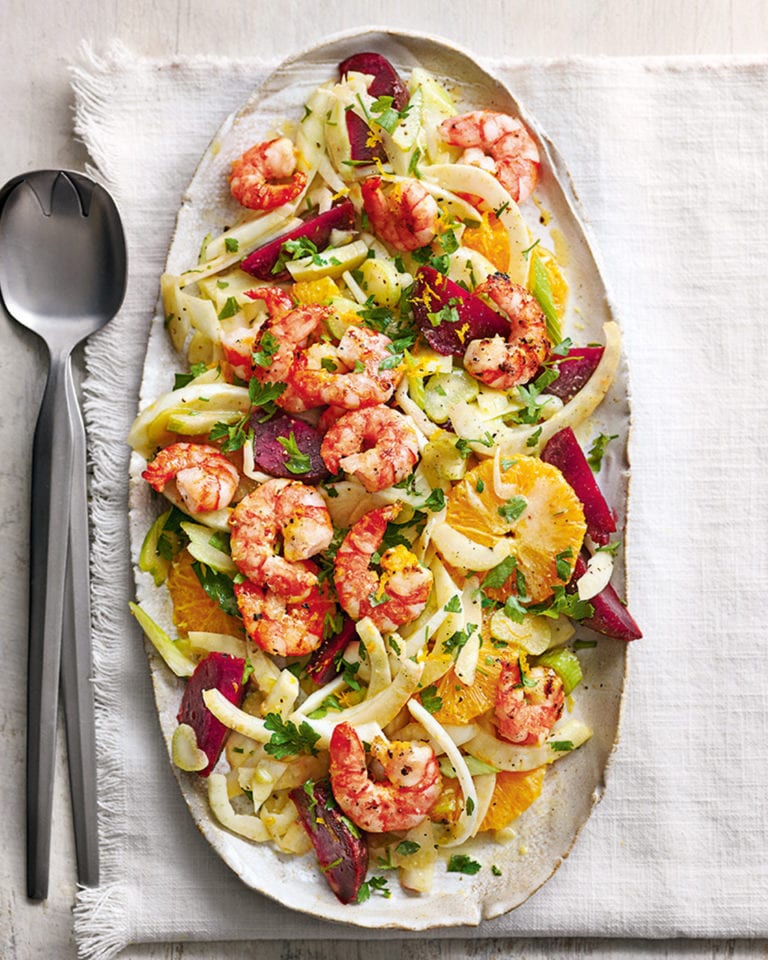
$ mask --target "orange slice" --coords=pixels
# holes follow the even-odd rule
[[[463,809],[464,802],[463,792],[457,779],[444,777],[442,783],[442,790],[436,802],[429,813],[429,817],[434,823],[452,824],[457,822]]]
[[[489,807],[479,827],[480,831],[503,829],[515,819],[535,801],[541,793],[544,775],[544,766],[530,771],[520,772],[501,771],[497,773],[494,789]]]
[[[564,316],[569,292],[569,287],[554,253],[547,249],[537,245],[532,252],[529,271],[529,289],[534,268],[534,263],[537,259],[543,266],[546,272],[553,301],[558,317],[562,320]]]
[[[193,557],[184,549],[172,562],[166,583],[173,602],[174,611],[173,615],[174,623],[181,634],[186,634],[190,631],[200,631],[243,636],[243,626],[240,620],[226,614],[216,602],[208,596],[199,581],[192,566]]]
[[[497,217],[492,212],[488,211],[482,214],[482,219],[479,225],[466,228],[462,237],[462,244],[482,254],[501,272],[506,272],[509,266],[511,251],[508,231]]]
[[[341,296],[339,288],[331,277],[324,277],[316,280],[301,281],[294,283],[291,291],[294,299],[299,305],[316,304],[328,304],[332,298]]]
[[[482,642],[480,647],[474,681],[471,685],[466,685],[458,678],[452,666],[436,683],[436,695],[442,700],[442,706],[434,715],[438,722],[445,724],[467,724],[494,706],[498,684],[503,662],[514,662],[519,654],[519,649],[511,645],[494,645],[487,625],[484,625]]]
[[[553,585],[562,585],[569,580],[586,531],[583,509],[580,501],[557,468],[536,458],[520,455],[503,462],[499,477],[506,488],[502,499],[494,489],[494,460],[486,460],[466,474],[465,478],[454,487],[448,499],[446,523],[472,541],[492,548],[501,537],[511,539],[511,553],[516,559],[516,569],[500,588],[485,591],[500,601],[517,591],[517,572],[524,578],[526,602],[541,602],[553,594]]]

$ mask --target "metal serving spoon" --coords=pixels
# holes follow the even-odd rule
[[[90,619],[88,601],[88,533],[85,494],[85,432],[72,375],[71,350],[110,320],[121,306],[126,286],[126,246],[119,214],[108,192],[83,175],[57,170],[44,170],[25,174],[10,180],[0,192],[0,295],[9,314],[44,340],[49,352],[49,371],[36,428],[32,454],[27,772],[27,893],[32,900],[46,899],[48,884],[57,713],[60,672],[66,707],[68,747],[79,876],[83,882],[96,883],[98,874],[93,737],[93,701],[88,676],[90,669]],[[67,598],[67,629],[73,627],[62,654],[68,552],[73,596]]]

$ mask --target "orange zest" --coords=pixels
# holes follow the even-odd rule
[[[215,600],[209,597],[200,583],[192,566],[193,557],[184,549],[172,562],[166,582],[173,604],[173,622],[181,634],[185,635],[191,631],[210,632],[243,637],[243,626],[240,620],[225,613]]]

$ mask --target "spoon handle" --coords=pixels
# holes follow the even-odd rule
[[[66,379],[71,376],[69,350],[51,350],[49,371],[33,443],[31,506],[27,756],[27,893],[32,900],[43,900],[47,897],[48,885],[61,645],[73,459],[71,415],[67,404]]]
[[[61,689],[66,727],[67,750],[78,881],[87,886],[97,886],[99,881],[96,748],[94,709],[94,691],[91,680],[92,661],[89,559],[89,530],[87,504],[87,477],[85,428],[71,375],[66,381],[67,396],[73,433],[72,440],[73,461],[69,532],[69,552],[65,593],[61,661]]]

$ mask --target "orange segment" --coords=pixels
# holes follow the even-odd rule
[[[442,781],[442,788],[441,793],[429,814],[429,818],[435,823],[452,824],[457,822],[463,809],[464,803],[463,793],[457,779],[444,777]]]
[[[494,490],[494,463],[489,458],[467,473],[464,479],[454,487],[448,499],[446,523],[477,543],[491,548],[502,536],[513,540],[512,553],[517,561],[517,571],[524,576],[527,602],[540,602],[551,596],[553,585],[561,585],[569,579],[585,535],[586,527],[582,505],[558,469],[536,458],[521,455],[512,458],[506,469],[501,471],[501,480],[509,489],[503,500]],[[487,591],[493,598],[504,599],[516,590],[516,572],[496,591]],[[567,563],[569,572],[564,579],[558,575],[558,561]],[[519,506],[523,511],[514,517]]]
[[[496,776],[496,781],[490,804],[479,828],[480,831],[503,829],[522,813],[538,798],[541,793],[544,776],[544,766],[530,771],[520,772],[500,771]]]
[[[193,557],[184,549],[172,562],[166,583],[173,602],[174,612],[173,617],[174,623],[181,634],[186,634],[190,631],[200,631],[243,636],[243,626],[240,620],[226,614],[217,603],[206,594],[192,567]]]
[[[500,271],[505,272],[509,269],[511,250],[508,232],[499,219],[491,211],[487,211],[482,214],[480,225],[466,228],[462,237],[462,244],[482,254]]]
[[[568,284],[562,272],[554,253],[547,249],[537,245],[532,252],[529,273],[529,289],[534,268],[534,263],[537,259],[543,266],[546,272],[554,304],[558,317],[562,320],[564,316],[569,292]]]
[[[341,296],[339,288],[331,277],[325,277],[315,280],[294,282],[291,293],[298,305],[317,304],[328,304],[332,298]]]
[[[494,646],[488,627],[484,625],[474,682],[468,686],[459,679],[452,666],[436,683],[436,694],[442,701],[442,706],[434,715],[438,722],[445,724],[467,724],[494,706],[500,673],[504,661],[514,662],[519,654],[518,648],[511,646]]]

